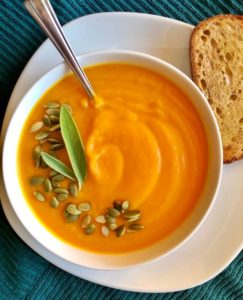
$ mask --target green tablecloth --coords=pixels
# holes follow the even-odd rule
[[[243,299],[243,252],[232,262],[228,268],[214,279],[203,285],[186,291],[168,294],[144,294],[125,292],[100,286],[75,277],[59,269],[48,262],[34,252],[19,239],[8,223],[0,207],[0,299],[112,299],[129,299],[133,300],[154,299]],[[62,24],[64,24],[77,17],[92,13],[108,11],[123,11],[142,12],[169,17],[193,24],[207,17],[221,13],[243,14],[243,0],[219,0],[215,1],[179,0],[51,0],[54,7]],[[0,85],[1,107],[1,122],[13,87],[22,70],[34,52],[45,39],[44,35],[22,6],[22,0],[0,0]]]

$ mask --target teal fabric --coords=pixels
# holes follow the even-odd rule
[[[100,286],[75,277],[59,269],[48,262],[34,252],[19,239],[8,223],[0,207],[0,299],[90,299],[134,300],[185,299],[243,299],[243,252],[232,262],[228,268],[215,278],[204,285],[185,291],[167,294],[147,294],[126,292]],[[128,11],[155,14],[180,20],[192,24],[196,24],[201,20],[216,14],[223,13],[243,14],[243,0],[219,0],[215,1],[179,0],[51,0],[54,8],[62,24],[80,16],[97,12],[112,11]],[[22,0],[0,0],[0,77],[1,121],[2,121],[7,103],[15,83],[24,67],[34,52],[45,39],[44,35],[22,6]]]

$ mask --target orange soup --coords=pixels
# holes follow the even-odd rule
[[[34,107],[27,119],[20,138],[18,153],[18,162],[19,178],[26,200],[39,221],[56,236],[64,241],[77,247],[91,251],[103,253],[117,253],[141,249],[159,241],[176,229],[191,213],[199,198],[205,182],[208,164],[208,147],[204,129],[198,113],[182,91],[162,76],[141,67],[124,64],[114,63],[93,66],[84,69],[102,103],[96,107],[90,103],[81,85],[73,75],[68,75],[53,86],[45,93]],[[50,204],[55,194],[53,190],[46,194],[43,184],[30,185],[29,181],[32,176],[42,176],[51,180],[50,168],[43,165],[36,168],[36,163],[32,158],[34,148],[39,144],[45,152],[49,151],[71,168],[70,162],[65,147],[55,150],[49,150],[53,144],[50,139],[61,139],[61,134],[59,130],[48,131],[59,120],[54,118],[50,126],[45,125],[35,133],[29,133],[33,123],[41,121],[46,113],[46,104],[50,102],[69,105],[83,141],[87,164],[87,177],[76,198],[69,195],[54,208]],[[107,208],[111,207],[116,199],[123,201],[128,200],[130,204],[129,210],[139,210],[141,217],[136,220],[124,220],[120,217],[114,218],[118,227],[125,223],[126,229],[131,228],[131,224],[142,224],[142,230],[128,230],[121,237],[117,237],[116,230],[102,232],[102,225],[95,221],[96,216],[107,215]],[[82,202],[89,202],[92,208],[90,212],[83,212],[72,222],[66,222],[65,211],[69,203],[78,204]],[[82,226],[83,216],[89,214],[96,229],[92,234],[85,234]],[[42,131],[50,133],[48,139],[36,140],[35,136]],[[59,183],[59,188],[67,189],[70,180],[65,179]],[[33,195],[37,191],[45,196],[45,201],[38,201]]]

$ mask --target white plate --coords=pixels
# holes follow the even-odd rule
[[[243,160],[224,167],[221,187],[214,206],[204,223],[195,236],[179,249],[163,259],[134,269],[121,271],[97,271],[83,268],[65,261],[51,253],[30,236],[20,223],[12,209],[8,200],[1,180],[1,196],[3,208],[9,222],[20,237],[33,249],[42,256],[57,266],[79,277],[107,286],[131,291],[150,292],[161,292],[176,291],[193,287],[211,279],[224,269],[236,256],[243,247],[243,219],[242,215],[243,207],[242,197],[243,193]],[[104,13],[87,16],[77,19],[64,26],[65,32],[77,55],[90,51],[106,49],[129,49],[144,52],[158,57],[173,64],[189,76],[190,74],[188,47],[189,40],[193,27],[187,24],[178,21],[151,15],[128,13]],[[3,141],[7,125],[16,105],[32,84],[46,72],[63,60],[48,40],[34,54],[21,75],[15,87],[9,102],[2,129],[1,138]]]

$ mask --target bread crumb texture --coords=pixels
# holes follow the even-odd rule
[[[224,152],[224,162],[229,163],[243,158],[243,16],[229,15],[219,15],[203,21],[196,26],[192,34],[190,44],[190,51],[192,78],[207,98],[216,116],[221,133]]]

